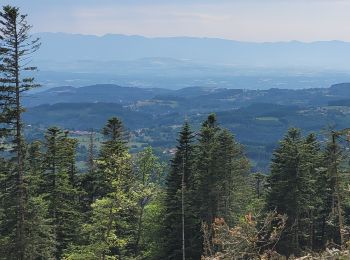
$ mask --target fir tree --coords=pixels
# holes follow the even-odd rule
[[[101,146],[100,153],[98,159],[100,161],[109,162],[110,156],[114,155],[116,156],[124,154],[127,150],[125,134],[122,123],[118,118],[114,117],[107,121],[106,126],[102,129],[102,133],[104,137],[104,141]],[[112,166],[107,164],[99,164],[96,170],[96,173],[93,179],[94,191],[94,197],[99,198],[103,197],[112,191],[111,185],[112,181],[111,176],[108,176],[105,168],[104,170],[105,165]]]
[[[324,222],[322,230],[321,237],[323,242],[325,243],[328,241],[341,246],[342,242],[341,235],[341,226],[344,225],[342,204],[343,196],[344,196],[341,190],[341,184],[342,180],[340,175],[341,169],[340,165],[342,161],[342,152],[340,148],[335,139],[327,144],[324,155],[324,159],[326,171],[324,178],[322,180],[324,185],[323,202],[324,202],[323,209],[321,213]]]
[[[81,244],[71,248],[67,255],[67,259],[80,259],[84,258],[99,259],[118,259],[133,256],[136,249],[137,231],[137,197],[135,185],[135,179],[132,170],[131,156],[128,152],[123,136],[122,125],[118,119],[112,117],[107,123],[103,131],[105,137],[105,141],[102,146],[99,158],[95,161],[97,169],[98,176],[95,183],[97,194],[96,199],[93,203],[90,221],[82,226],[82,234],[83,240]]]
[[[197,198],[200,209],[200,219],[210,227],[216,217],[221,217],[231,224],[242,212],[247,204],[247,200],[252,193],[248,185],[248,177],[250,166],[246,157],[244,156],[242,147],[235,141],[232,135],[229,131],[219,128],[217,124],[215,115],[209,115],[208,119],[203,123],[197,148],[196,161],[196,179],[198,183]],[[237,213],[232,214],[233,210]]]
[[[47,130],[45,137],[44,172],[44,182],[43,192],[47,194],[46,198],[49,206],[49,215],[53,225],[56,242],[56,249],[55,254],[58,259],[61,256],[63,251],[74,241],[78,238],[77,236],[79,231],[80,217],[80,212],[78,204],[79,193],[74,184],[75,174],[74,158],[76,142],[68,137],[63,131],[56,127],[52,127]]]
[[[286,228],[281,240],[278,245],[279,250],[285,254],[300,254],[302,250],[312,247],[314,232],[314,220],[313,215],[315,211],[317,203],[316,191],[317,169],[319,165],[318,145],[313,135],[303,139],[299,130],[292,127],[286,135],[275,152],[271,167],[271,174],[268,179],[270,189],[267,198],[267,206],[269,210],[276,210],[281,214],[286,214],[288,217]]]
[[[95,161],[96,159],[95,154],[96,150],[95,143],[95,134],[92,130],[89,135],[89,141],[87,157],[86,163],[87,167],[87,171],[81,178],[81,183],[82,189],[84,192],[83,196],[82,194],[83,209],[84,213],[89,213],[91,209],[91,207],[90,207],[95,200],[96,194],[95,190],[97,190],[95,186],[97,182],[96,177],[96,165]]]
[[[25,226],[26,218],[26,203],[25,168],[25,144],[23,134],[22,114],[24,110],[22,106],[22,93],[38,86],[34,82],[34,78],[22,76],[24,71],[32,71],[36,68],[28,66],[28,59],[40,46],[38,39],[31,39],[29,32],[31,27],[27,22],[27,16],[21,14],[18,8],[5,5],[0,13],[0,110],[0,137],[5,137],[12,142],[12,150],[13,154],[12,159],[13,165],[8,168],[7,174],[12,176],[7,176],[8,187],[11,187],[11,193],[10,200],[13,202],[8,205],[6,212],[10,215],[5,217],[13,219],[12,223],[7,223],[13,227],[7,226],[15,235],[9,234],[8,241],[11,240],[9,248],[13,247],[13,254],[15,254],[17,259],[24,259],[26,250]]]
[[[212,183],[208,183],[213,203],[213,216],[223,218],[232,225],[245,213],[245,208],[252,197],[253,191],[249,185],[248,178],[250,171],[250,164],[243,152],[241,145],[236,142],[230,132],[224,129],[220,131],[216,134],[213,147],[211,153],[211,158],[214,171],[212,173]]]
[[[215,142],[215,137],[219,130],[215,114],[211,114],[203,124],[201,130],[199,134],[199,144],[197,145],[196,164],[196,181],[198,184],[198,188],[197,197],[199,208],[200,216],[201,220],[210,225],[213,221],[215,217],[216,212],[215,205],[215,200],[211,193],[214,190],[211,188],[214,183],[215,173],[216,170],[213,164],[212,155],[212,150],[214,146]]]
[[[49,216],[48,203],[44,198],[48,195],[40,192],[44,184],[42,176],[43,170],[43,156],[41,150],[41,143],[37,141],[30,145],[28,149],[27,172],[26,178],[25,180],[28,188],[27,197],[26,228],[25,227],[26,237],[26,245],[25,259],[50,259],[54,258],[55,244],[55,237]]]
[[[316,217],[319,209],[323,206],[322,201],[318,195],[319,190],[319,186],[322,185],[321,177],[324,172],[322,165],[322,155],[319,143],[316,138],[315,134],[309,134],[303,141],[301,149],[302,157],[301,164],[301,168],[303,175],[303,184],[305,184],[301,187],[303,194],[304,202],[306,207],[306,211],[301,216],[301,230],[304,230],[302,239],[301,243],[302,247],[306,248],[313,249],[317,248],[316,241],[316,235],[318,231],[317,221]]]
[[[198,217],[198,213],[194,204],[194,191],[195,187],[193,165],[194,167],[194,151],[193,140],[194,136],[187,121],[185,123],[179,135],[177,151],[171,163],[171,169],[166,179],[165,198],[165,213],[164,248],[164,257],[168,259],[182,259],[183,252],[182,251],[182,235],[183,230],[182,223],[182,205],[181,201],[182,185],[182,177],[184,177],[185,192],[184,193],[184,223],[185,251],[186,259],[196,259],[200,258],[201,250],[200,221]]]
[[[130,188],[131,156],[126,152],[116,155],[112,153],[108,161],[98,160],[96,165],[104,164],[105,173],[110,176],[111,186],[111,191],[103,197],[97,199],[92,205],[92,211],[90,221],[83,225],[81,235],[84,239],[83,244],[70,248],[70,252],[66,254],[65,259],[77,260],[80,259],[119,259],[132,254],[127,251],[129,244],[135,237],[130,236],[128,221],[132,212],[128,211],[136,207],[135,203],[130,198]]]

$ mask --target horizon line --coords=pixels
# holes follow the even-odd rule
[[[135,34],[112,33],[100,34],[87,34],[83,33],[61,32],[54,32],[45,31],[41,32],[35,32],[31,35],[40,34],[63,34],[70,35],[87,36],[101,38],[109,36],[117,36],[134,37],[138,37],[148,39],[170,39],[174,38],[174,39],[178,38],[199,39],[205,39],[218,40],[234,42],[247,43],[260,44],[283,43],[300,43],[304,44],[321,43],[331,42],[346,43],[350,43],[350,41],[334,39],[335,40],[321,40],[307,41],[297,40],[263,41],[252,41],[233,39],[216,37],[202,36],[188,36],[184,35],[172,36],[150,36]]]

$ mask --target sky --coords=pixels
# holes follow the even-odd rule
[[[10,4],[20,7],[22,12],[28,14],[28,20],[33,26],[33,32],[61,32],[100,35],[111,34],[141,35],[151,37],[185,36],[204,37],[212,37],[244,41],[263,42],[288,41],[295,40],[307,42],[329,40],[335,40],[350,41],[350,0],[93,0],[0,0],[0,4]]]

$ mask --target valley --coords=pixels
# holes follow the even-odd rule
[[[245,146],[247,155],[251,160],[255,171],[268,172],[269,164],[273,151],[284,134],[291,127],[300,127],[305,134],[315,132],[321,141],[325,139],[330,129],[339,129],[347,127],[350,123],[350,92],[350,84],[344,83],[322,88],[292,90],[286,89],[250,90],[236,89],[192,87],[174,90],[155,88],[140,88],[122,87],[115,85],[95,85],[77,88],[71,87],[59,87],[36,93],[28,94],[23,101],[28,108],[24,116],[25,121],[31,126],[26,128],[28,135],[39,137],[47,127],[55,125],[64,128],[81,137],[85,137],[92,128],[98,133],[107,119],[115,115],[122,119],[130,135],[130,139],[133,144],[131,149],[134,153],[149,145],[155,148],[158,155],[166,159],[170,158],[169,150],[176,146],[176,138],[183,122],[186,118],[198,132],[201,123],[209,113],[216,113],[220,125],[232,131],[239,142]]]

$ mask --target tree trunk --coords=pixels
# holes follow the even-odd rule
[[[19,68],[19,59],[18,40],[17,25],[15,22],[15,29],[14,27],[15,35],[15,77],[16,91],[16,127],[15,145],[17,160],[17,170],[18,192],[18,217],[17,230],[18,258],[20,260],[24,260],[25,245],[24,240],[24,233],[25,211],[25,194],[23,166],[23,153],[21,117],[20,94]]]

